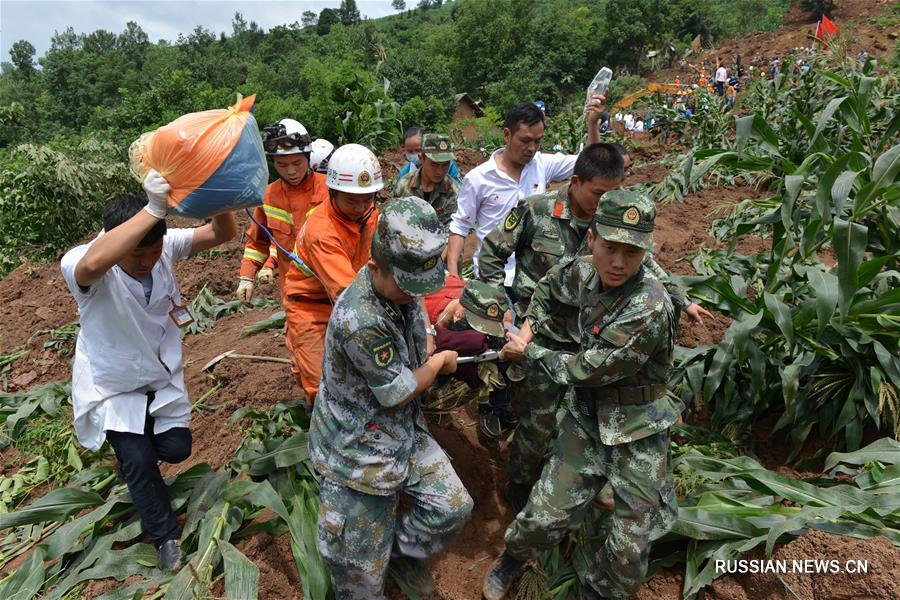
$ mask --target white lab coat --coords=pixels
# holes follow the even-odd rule
[[[75,267],[91,245],[81,245],[67,252],[61,262],[62,275],[77,303],[81,326],[76,343],[72,377],[72,394],[75,432],[80,443],[91,450],[99,450],[105,439],[107,430],[143,434],[148,391],[156,391],[149,413],[154,417],[154,433],[160,433],[175,427],[186,427],[190,424],[191,408],[184,381],[181,332],[170,316],[173,305],[182,303],[173,268],[174,261],[187,258],[192,248],[193,229],[169,229],[164,238],[162,255],[152,270],[153,283],[149,304],[145,299],[142,284],[115,265],[85,291],[75,281]]]

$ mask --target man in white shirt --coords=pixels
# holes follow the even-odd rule
[[[447,260],[449,273],[459,278],[459,263],[466,237],[471,229],[475,228],[477,241],[475,256],[475,266],[477,275],[477,260],[484,237],[494,229],[520,201],[530,196],[544,192],[549,182],[567,180],[571,177],[577,155],[541,153],[540,149],[545,127],[544,114],[533,102],[523,102],[511,109],[506,116],[503,130],[505,147],[495,151],[487,161],[470,171],[464,178],[457,201],[457,210],[451,220]],[[600,139],[598,123],[604,110],[605,96],[594,96],[587,108],[588,144],[598,143]],[[506,287],[511,286],[514,273],[514,256],[506,265]]]
[[[180,567],[179,528],[157,461],[181,462],[191,454],[191,437],[189,427],[191,406],[184,381],[180,328],[190,323],[191,318],[183,306],[174,273],[174,262],[225,242],[236,235],[235,219],[230,213],[213,217],[212,222],[196,228],[167,230],[165,222],[169,184],[154,170],[144,180],[147,202],[133,195],[122,196],[110,202],[103,211],[104,231],[90,243],[71,249],[62,259],[61,270],[68,287],[77,302],[81,327],[76,344],[73,366],[72,393],[76,436],[82,445],[96,452],[107,439],[117,455],[117,469],[126,483],[145,530],[157,548],[158,568],[170,570]]]
[[[543,111],[532,102],[523,102],[514,107],[506,114],[503,132],[506,146],[494,152],[488,161],[471,170],[464,178],[457,200],[457,209],[451,219],[447,255],[447,266],[449,273],[459,278],[459,263],[466,237],[472,228],[476,230],[475,272],[477,277],[478,271],[477,263],[484,237],[503,221],[513,208],[526,198],[544,192],[549,182],[571,179],[577,155],[540,153],[545,128]],[[501,436],[504,428],[515,426],[516,418],[508,409],[508,396],[503,391],[491,395],[488,403],[480,405],[479,438],[483,444],[493,445]],[[588,104],[586,115],[589,145],[601,140],[598,123],[605,108],[605,96],[594,95]],[[513,303],[517,301],[511,288],[515,272],[515,255],[505,265],[504,286]]]
[[[721,97],[724,96],[725,91],[724,87],[727,80],[727,71],[723,63],[720,62],[720,64],[715,73],[715,87],[717,95]]]

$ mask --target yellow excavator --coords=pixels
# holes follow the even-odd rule
[[[634,92],[623,98],[614,104],[613,109],[623,109],[628,107],[641,98],[649,94],[655,93],[676,94],[690,89],[690,86],[685,85],[678,83],[665,83],[649,82],[646,87]]]

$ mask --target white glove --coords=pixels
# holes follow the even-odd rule
[[[171,187],[162,175],[155,170],[151,169],[147,174],[143,182],[143,187],[149,203],[144,207],[146,211],[156,218],[161,220],[165,218],[168,206],[168,195],[171,190]]]
[[[237,299],[245,305],[250,305],[255,286],[253,278],[241,276],[236,292]]]
[[[274,281],[275,278],[273,269],[268,268],[264,268],[259,271],[257,275],[257,279],[258,283],[265,285],[271,285]]]

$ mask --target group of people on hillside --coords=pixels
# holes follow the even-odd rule
[[[586,598],[626,598],[638,589],[646,573],[650,543],[672,527],[677,512],[669,454],[669,430],[683,408],[665,392],[680,311],[694,322],[709,314],[686,297],[652,258],[656,206],[640,188],[621,188],[628,154],[623,147],[599,140],[605,98],[596,95],[587,105],[588,143],[578,155],[541,153],[545,113],[531,101],[512,107],[503,121],[504,146],[462,177],[455,165],[452,139],[440,132],[408,131],[403,142],[408,164],[393,185],[391,198],[378,207],[375,196],[385,185],[377,156],[359,144],[334,147],[313,138],[300,122],[286,117],[264,129],[263,145],[277,174],[248,229],[236,294],[249,304],[258,284],[278,280],[286,322],[285,345],[310,410],[309,456],[320,482],[317,543],[339,599],[382,598],[389,565],[406,575],[416,591],[426,594],[433,584],[423,559],[443,550],[477,507],[424,420],[419,397],[441,376],[457,372],[458,351],[437,347],[438,323],[426,310],[427,299],[460,284],[453,326],[481,332],[499,352],[505,389],[480,408],[480,438],[497,441],[514,428],[507,467],[506,498],[517,514],[505,534],[506,547],[482,583],[486,599],[504,598],[524,562],[561,541],[571,520],[605,490],[611,521],[606,542],[583,577]],[[194,229],[166,229],[168,183],[152,170],[143,182],[146,199],[123,195],[105,208],[103,230],[94,240],[69,251],[62,260],[63,275],[78,304],[81,324],[73,367],[74,424],[81,444],[96,450],[108,439],[146,531],[156,547],[160,569],[181,567],[180,532],[157,461],[179,463],[190,454],[190,405],[184,384],[180,330],[190,322],[174,278],[173,263],[233,238],[238,228],[230,213]],[[462,250],[472,232],[476,241],[473,278],[463,280]],[[401,493],[412,499],[410,510],[398,511]]]

